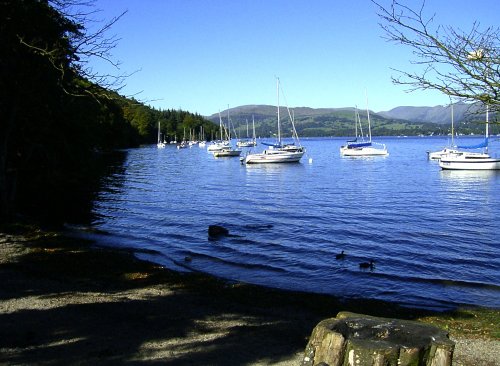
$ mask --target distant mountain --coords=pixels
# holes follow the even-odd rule
[[[286,107],[280,107],[280,118],[283,136],[291,136],[291,128],[290,115],[294,118],[296,128],[300,137],[335,136],[353,136],[355,132],[355,108],[319,108],[299,107],[293,108],[288,111]],[[229,114],[231,122],[231,129],[232,135],[236,131],[237,136],[246,136],[246,129],[247,121],[251,130],[252,117],[255,121],[256,135],[262,137],[270,137],[277,133],[276,121],[277,117],[277,110],[275,106],[267,105],[246,105],[229,109]],[[372,131],[372,135],[400,135],[435,134],[446,133],[440,126],[433,124],[427,124],[420,122],[413,122],[384,117],[374,112],[370,112]],[[368,127],[366,111],[360,110],[359,112],[365,134],[368,133]],[[219,125],[219,113],[206,117],[208,119]],[[228,110],[220,112],[224,124],[227,125]]]
[[[257,119],[275,117],[277,113],[277,109],[276,106],[268,105],[245,105],[232,108],[229,109],[230,117],[234,117],[239,119],[244,118],[252,118],[253,115]],[[291,109],[296,117],[313,116],[341,113],[347,112],[353,114],[354,112],[353,108],[322,108],[296,107]],[[219,114],[217,113],[207,117],[211,121],[219,121]],[[280,113],[285,117],[288,113],[286,107],[280,107]],[[227,117],[227,110],[221,112],[222,117]]]
[[[415,122],[426,122],[440,124],[451,124],[451,106],[420,107],[404,106],[397,107],[385,112],[378,112],[378,114],[384,117],[389,118],[405,120]],[[474,105],[463,103],[456,103],[453,105],[454,121],[458,123],[467,119],[475,117],[477,118],[477,109]]]
[[[391,136],[398,135],[446,135],[450,133],[451,110],[449,106],[438,106],[434,107],[398,107],[386,112],[377,113],[370,111],[370,118],[373,136],[387,135]],[[289,113],[286,107],[280,107],[280,118],[283,136],[291,136],[291,128],[290,116],[294,118],[296,128],[300,137],[337,136],[353,136],[355,132],[355,108],[317,108],[301,107],[291,108]],[[277,117],[277,111],[275,106],[267,105],[245,105],[229,109],[232,135],[236,131],[237,136],[246,137],[247,121],[251,130],[252,119],[254,117],[257,137],[270,137],[277,133],[276,121]],[[473,115],[469,104],[457,103],[454,107],[454,117],[457,127],[460,122],[460,133],[466,134],[473,133],[482,133],[483,125],[473,122],[478,119],[478,115]],[[366,135],[368,130],[367,114],[365,110],[359,110],[363,130]],[[216,124],[219,125],[219,113],[206,117]],[[220,111],[223,122],[227,127],[227,120],[228,110]]]

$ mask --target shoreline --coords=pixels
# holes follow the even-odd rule
[[[0,361],[8,364],[59,363],[142,363],[160,361],[167,364],[268,365],[299,365],[308,339],[315,325],[321,320],[336,316],[339,311],[350,311],[370,315],[424,321],[448,330],[456,344],[454,365],[498,365],[500,358],[500,309],[463,308],[441,313],[420,309],[404,308],[396,304],[366,299],[339,300],[331,296],[274,289],[239,283],[230,283],[203,274],[175,272],[153,263],[135,258],[133,250],[97,247],[88,241],[65,237],[59,234],[36,231],[25,234],[0,234],[0,279],[2,286],[0,297]]]

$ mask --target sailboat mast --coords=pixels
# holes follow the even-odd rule
[[[221,114],[219,109],[219,113],[220,127],[220,131],[221,141],[223,141],[224,140],[223,135],[222,123],[222,119]]]
[[[255,144],[256,138],[255,128],[254,115],[252,115],[252,116],[252,120],[253,136],[253,140]]]
[[[228,125],[227,130],[228,130],[226,134],[229,142],[231,140],[230,131],[230,125],[229,108],[229,104],[228,106],[227,113]]]
[[[487,103],[486,108],[486,130],[485,134],[486,144],[485,151],[487,154],[488,150],[488,146],[489,130],[489,106]]]
[[[280,123],[280,114],[279,95],[279,79],[277,76],[277,107],[278,131],[278,144],[281,145],[281,140]]]
[[[358,121],[359,117],[357,109],[357,105],[355,108],[355,137],[356,141],[358,137]]]
[[[366,90],[365,89],[366,103],[367,115],[369,131],[369,142],[373,141],[372,140],[371,132],[371,128],[370,115],[368,105],[368,99]]]
[[[451,141],[451,145],[453,148],[454,144],[454,109],[452,101],[451,104],[451,132],[452,136]]]

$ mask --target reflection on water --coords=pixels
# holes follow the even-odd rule
[[[238,158],[216,159],[204,149],[146,148],[130,150],[124,169],[116,173],[117,181],[109,180],[95,203],[96,227],[112,234],[98,239],[110,245],[140,247],[162,253],[147,258],[177,270],[201,271],[224,278],[283,288],[326,293],[347,297],[362,296],[421,306],[445,306],[462,302],[500,307],[500,250],[497,244],[500,210],[500,175],[493,172],[441,171],[438,165],[427,160],[426,152],[442,141],[416,138],[412,139],[385,139],[391,156],[368,159],[343,159],[338,152],[343,139],[303,139],[312,163],[305,159],[299,164],[242,165]],[[207,229],[210,224],[223,225],[237,236],[208,241]],[[373,258],[376,264],[374,271],[360,271],[359,263]],[[343,249],[347,255],[343,261],[334,258]],[[183,259],[187,254],[193,259],[188,264]]]
[[[498,179],[500,176],[500,170],[441,170],[440,174],[443,179],[451,179],[455,182],[459,183],[476,182],[486,182],[491,179]]]

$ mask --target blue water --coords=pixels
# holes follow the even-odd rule
[[[393,301],[404,305],[445,309],[462,303],[500,308],[500,249],[498,237],[500,226],[500,172],[441,171],[437,163],[427,160],[426,150],[438,150],[447,144],[446,138],[378,138],[388,146],[390,156],[371,158],[342,158],[338,150],[345,139],[302,139],[308,151],[300,164],[241,165],[238,158],[215,158],[202,147],[178,150],[173,145],[161,150],[151,146],[129,150],[124,167],[108,178],[95,203],[95,227],[110,234],[96,237],[101,244],[157,250],[162,254],[140,256],[179,271],[199,271],[227,279],[286,289],[325,293],[347,298],[362,297]],[[222,225],[238,236],[208,240],[207,229],[212,224]],[[374,270],[360,270],[359,263],[371,259],[375,261]],[[343,250],[347,254],[344,260],[336,260],[335,255]]]

